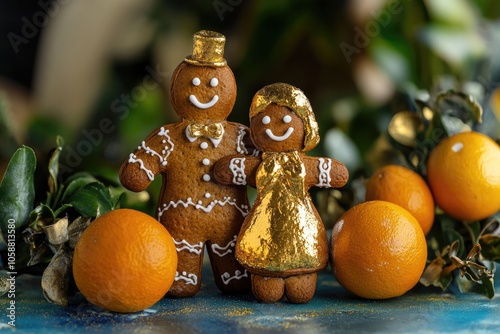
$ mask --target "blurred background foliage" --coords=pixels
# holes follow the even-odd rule
[[[275,82],[286,82],[301,88],[311,101],[320,126],[322,142],[311,154],[332,156],[348,165],[352,178],[370,174],[373,169],[397,158],[386,139],[387,124],[396,112],[411,109],[413,98],[453,88],[473,95],[484,108],[483,123],[476,129],[495,138],[500,137],[498,122],[500,115],[500,7],[496,0],[346,0],[342,1],[306,0],[245,1],[241,0],[188,1],[130,0],[117,1],[79,0],[44,0],[37,2],[3,1],[0,5],[0,170],[2,175],[11,154],[22,144],[28,145],[37,152],[38,166],[46,166],[57,135],[64,136],[65,144],[60,160],[66,175],[85,169],[118,184],[119,166],[153,129],[178,119],[169,102],[170,75],[179,62],[191,52],[192,33],[202,29],[216,30],[227,36],[225,56],[236,77],[238,88],[238,98],[230,120],[248,124],[248,110],[253,94],[263,86]],[[152,213],[160,184],[156,179],[148,205],[142,209]],[[38,168],[40,187],[46,186],[46,171]]]

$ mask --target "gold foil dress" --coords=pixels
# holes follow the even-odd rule
[[[323,224],[320,219],[308,193],[305,184],[306,171],[298,151],[284,153],[263,153],[262,160],[256,175],[256,184],[258,196],[253,207],[243,224],[236,247],[236,257],[243,266],[255,273],[264,272],[268,275],[279,276],[286,274],[303,274],[320,270],[326,266],[328,260],[327,245],[327,239]]]

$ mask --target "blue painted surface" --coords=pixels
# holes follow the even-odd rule
[[[16,324],[15,333],[212,333],[220,334],[231,333],[343,333],[347,332],[366,333],[500,333],[500,296],[491,300],[479,294],[459,294],[443,293],[434,289],[418,287],[401,297],[389,300],[375,301],[360,299],[346,292],[334,279],[330,271],[326,270],[320,273],[317,292],[313,300],[308,304],[296,305],[285,302],[273,304],[257,303],[251,295],[228,296],[220,294],[211,277],[210,269],[205,267],[202,290],[195,297],[183,299],[164,299],[149,309],[140,313],[124,315],[103,311],[85,302],[72,306],[62,307],[46,302],[41,292],[39,276],[18,276],[16,287]],[[4,323],[8,321],[3,310],[0,321]],[[14,332],[11,328],[1,325],[4,332]],[[5,310],[6,299],[2,297],[2,309]]]

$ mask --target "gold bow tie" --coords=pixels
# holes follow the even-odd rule
[[[200,123],[191,123],[187,128],[189,135],[194,138],[203,137],[211,138],[217,140],[221,139],[224,133],[224,129],[222,123],[212,123],[207,125]]]

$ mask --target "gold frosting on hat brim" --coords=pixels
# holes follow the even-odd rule
[[[227,63],[223,56],[224,56],[225,36],[216,32],[206,30],[202,30],[193,35],[193,48],[192,55],[187,56],[184,61],[191,64],[199,66],[213,66],[218,67],[225,66]]]
[[[254,117],[265,109],[269,104],[274,103],[278,105],[290,108],[303,121],[305,130],[304,146],[303,151],[307,151],[312,149],[318,144],[320,139],[319,134],[319,128],[309,101],[303,92],[299,89],[289,84],[283,83],[276,83],[264,87],[255,94],[250,109],[250,118]]]

